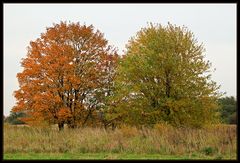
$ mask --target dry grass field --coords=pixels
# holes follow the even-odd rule
[[[4,124],[4,159],[21,159],[19,153],[23,155],[34,154],[36,155],[30,158],[37,158],[37,154],[44,158],[50,158],[50,154],[55,154],[60,158],[59,154],[74,155],[72,158],[79,158],[75,155],[88,154],[121,154],[129,154],[134,155],[133,159],[138,159],[137,155],[150,155],[169,156],[166,158],[180,158],[184,156],[188,159],[237,159],[237,146],[236,125],[219,125],[209,126],[202,129],[178,129],[170,126],[157,124],[154,128],[148,128],[138,129],[134,127],[130,127],[126,126],[119,129],[111,130],[106,130],[98,128],[87,128],[71,129],[65,128],[64,131],[59,132],[56,128],[36,128],[25,126],[15,126]],[[108,157],[105,158],[99,157],[99,159],[107,159]],[[71,159],[71,156],[66,158]],[[45,155],[45,157],[40,155]]]

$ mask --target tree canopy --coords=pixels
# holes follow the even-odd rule
[[[97,113],[103,104],[105,104],[104,99],[109,93],[112,82],[111,78],[114,72],[114,66],[118,57],[116,49],[109,45],[103,34],[97,30],[95,31],[93,26],[80,25],[80,23],[71,23],[61,22],[47,28],[45,33],[42,33],[40,38],[30,42],[27,57],[22,60],[21,64],[24,69],[23,72],[17,74],[20,88],[14,94],[17,101],[16,105],[12,110],[17,112],[22,111],[29,115],[28,118],[22,119],[26,122],[35,124],[45,122],[49,124],[57,123],[61,130],[65,122],[72,128],[78,126],[91,125],[95,125],[100,120]]]
[[[223,97],[218,99],[218,102],[221,109],[220,108],[220,112],[221,118],[223,123],[229,123],[227,124],[231,123],[236,124],[236,120],[237,116],[236,118],[237,107],[237,103],[236,99],[232,96]]]
[[[203,45],[198,43],[192,32],[185,27],[179,27],[169,23],[166,27],[159,24],[155,25],[151,24],[147,27],[140,30],[135,37],[133,37],[128,41],[126,55],[119,61],[115,83],[115,92],[111,99],[111,106],[108,112],[108,119],[116,119],[116,122],[122,122],[134,125],[152,125],[161,122],[166,122],[175,126],[192,126],[199,127],[205,124],[218,120],[217,107],[217,98],[221,96],[218,91],[218,87],[215,82],[211,80],[210,68],[212,63],[204,60],[204,49]]]
[[[220,117],[219,112],[219,99],[222,95],[219,91],[219,87],[215,82],[211,80],[211,63],[205,59],[205,50],[203,45],[198,42],[193,33],[184,26],[182,27],[170,24],[166,26],[150,23],[148,27],[143,28],[133,37],[128,42],[126,46],[127,49],[126,54],[120,57],[114,47],[109,45],[103,34],[98,30],[94,30],[93,26],[80,25],[80,23],[71,23],[61,22],[47,28],[45,33],[42,33],[40,38],[30,42],[28,49],[27,57],[22,60],[21,64],[24,69],[17,76],[19,83],[19,90],[15,91],[14,95],[17,100],[16,104],[12,110],[15,112],[20,112],[26,115],[21,120],[29,124],[58,124],[60,131],[66,123],[69,127],[74,128],[80,126],[97,126],[102,125],[106,127],[110,124],[126,124],[138,126],[146,125],[151,126],[162,122],[170,124],[174,126],[195,127],[200,127],[206,124],[218,122]]]

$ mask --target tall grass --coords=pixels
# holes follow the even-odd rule
[[[138,129],[134,127],[129,127],[125,126],[120,129],[112,130],[106,130],[98,128],[64,129],[66,130],[60,132],[54,129],[48,128],[34,128],[25,126],[21,127],[18,126],[4,125],[4,153],[13,153],[17,152],[30,153],[62,153],[66,152],[73,153],[95,153],[100,152],[119,153],[123,152],[128,153],[151,154],[156,153],[164,155],[203,155],[201,156],[212,155],[221,158],[231,158],[236,159],[237,152],[236,125],[220,125],[210,126],[203,129],[179,129],[164,125],[156,125],[153,129],[148,128]]]

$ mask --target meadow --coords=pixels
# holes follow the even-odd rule
[[[176,128],[163,124],[154,125],[154,128],[143,128],[139,129],[135,127],[124,126],[115,130],[98,128],[88,128],[70,129],[66,128],[60,132],[55,128],[37,128],[26,126],[17,126],[4,124],[4,152],[4,160],[13,159],[162,159],[166,160],[179,159],[224,160],[237,160],[237,144],[236,125],[214,125],[202,128],[203,129]]]

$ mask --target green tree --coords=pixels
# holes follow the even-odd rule
[[[232,124],[237,124],[237,116],[235,111],[230,117],[229,119],[229,123]]]
[[[236,99],[232,96],[228,97],[223,97],[218,100],[219,106],[220,104],[221,119],[223,123],[232,123],[236,122],[236,103],[237,103]]]
[[[4,122],[9,123],[14,125],[21,124],[25,124],[25,122],[21,121],[21,117],[22,118],[26,117],[26,114],[23,112],[13,112],[11,111],[10,115],[4,119]]]
[[[120,123],[126,123],[132,125],[152,125],[163,121],[176,126],[192,126],[199,127],[205,124],[211,123],[218,120],[217,103],[217,98],[222,95],[218,92],[219,87],[216,82],[212,81],[210,72],[211,64],[209,61],[205,61],[203,53],[204,51],[203,45],[198,43],[193,34],[185,27],[178,27],[169,23],[166,27],[159,25],[150,24],[148,28],[143,28],[138,32],[136,36],[131,38],[128,43],[126,55],[121,59],[117,68],[117,75],[115,81],[115,92],[110,99],[110,107],[108,111],[108,119],[115,120]]]

